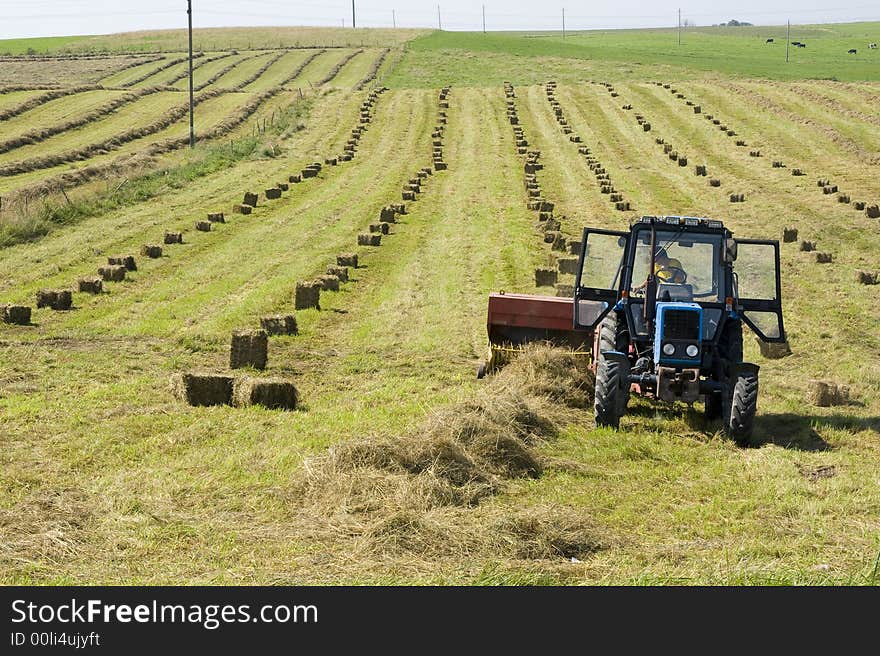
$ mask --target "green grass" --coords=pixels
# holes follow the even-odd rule
[[[391,84],[406,86],[438,86],[442,84],[500,84],[504,79],[519,84],[537,83],[547,79],[589,79],[597,75],[613,75],[615,79],[628,78],[652,79],[656,75],[672,76],[676,79],[714,72],[724,74],[787,80],[798,79],[880,80],[880,53],[866,49],[868,43],[880,40],[880,23],[792,26],[792,40],[807,42],[807,48],[791,48],[789,64],[785,60],[785,29],[781,27],[742,28],[691,28],[685,31],[679,47],[675,30],[655,29],[574,32],[563,38],[560,33],[498,33],[434,32],[407,43],[407,55],[392,77]],[[858,55],[847,55],[847,49],[858,48]],[[776,43],[764,43],[772,35]]]
[[[78,45],[90,37],[82,36],[63,36],[59,37],[46,37],[11,39],[0,40],[0,54],[18,55],[37,54],[49,54],[67,50]]]

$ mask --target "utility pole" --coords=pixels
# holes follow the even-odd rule
[[[789,61],[790,36],[790,19],[787,23],[787,27],[786,50],[786,63],[790,62]]]
[[[355,0],[352,0],[352,25],[353,29],[356,28],[355,9]]]
[[[486,33],[486,29],[485,10],[485,4],[483,4],[482,7],[482,30],[484,34]]]
[[[681,15],[681,10],[679,7],[678,12],[678,44],[680,47],[681,43],[681,32],[682,28]]]
[[[188,18],[188,33],[189,55],[189,93],[190,115],[190,147],[194,150],[195,144],[194,121],[194,95],[193,72],[193,57],[192,34],[192,0],[187,0],[188,6],[187,10]]]
[[[562,37],[564,40],[565,36],[565,30],[566,32],[565,25],[565,10],[566,9],[562,8]]]
[[[442,31],[442,25],[440,9],[440,5],[438,3],[437,7],[438,17],[438,29]]]
[[[395,10],[392,10],[392,16],[393,26],[396,30],[396,14]]]

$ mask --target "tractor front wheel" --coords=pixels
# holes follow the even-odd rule
[[[733,438],[739,446],[750,446],[753,428],[753,421],[757,410],[758,388],[758,375],[751,373],[742,373],[737,377],[732,390],[724,406],[724,424],[726,432]]]
[[[599,363],[596,374],[594,407],[596,426],[618,428],[620,418],[626,407],[621,381],[623,374],[622,368],[620,363],[602,358]]]

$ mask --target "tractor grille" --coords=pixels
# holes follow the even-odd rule
[[[669,340],[691,340],[698,341],[700,338],[700,313],[696,311],[686,310],[679,310],[669,309],[664,312],[663,317],[663,325],[664,333],[663,338]]]

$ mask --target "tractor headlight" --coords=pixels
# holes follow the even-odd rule
[[[687,346],[686,351],[687,355],[692,358],[696,357],[699,353],[699,349],[697,345],[692,344]]]
[[[668,356],[672,356],[675,352],[675,347],[672,343],[667,343],[663,345],[662,350],[664,354]]]

